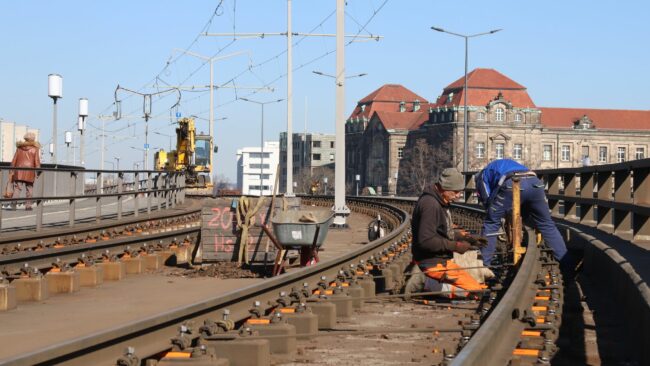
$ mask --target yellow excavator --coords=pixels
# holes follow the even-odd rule
[[[155,153],[154,158],[154,169],[162,171],[184,171],[186,175],[186,186],[191,187],[208,187],[212,185],[210,178],[211,175],[213,142],[211,136],[203,134],[196,134],[195,123],[193,118],[180,118],[176,130],[176,149],[168,152],[162,149]]]

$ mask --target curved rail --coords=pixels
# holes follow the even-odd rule
[[[387,248],[405,238],[409,229],[410,209],[414,200],[386,199],[364,199],[348,199],[349,207],[355,211],[379,212],[389,223],[392,229],[388,235],[340,257],[307,267],[234,291],[141,320],[131,324],[110,329],[6,360],[11,363],[28,364],[113,364],[126,347],[134,348],[141,359],[151,357],[170,348],[169,339],[177,335],[179,324],[200,324],[207,319],[220,319],[228,308],[230,319],[239,323],[250,316],[249,309],[253,299],[270,309],[279,292],[290,292],[293,286],[307,282],[313,288],[323,275],[333,279],[340,270],[359,263],[359,259],[368,259],[376,252]],[[534,296],[536,278],[542,266],[539,247],[531,245],[510,285],[497,303],[483,320],[481,325],[455,359],[450,359],[454,365],[467,364],[506,364],[512,357],[512,351],[516,346],[521,331],[530,321],[530,310]],[[464,207],[457,206],[453,209],[468,215],[469,222],[480,212]],[[304,200],[316,204],[328,204],[328,197],[305,197]],[[545,324],[533,325],[534,329],[549,330]],[[535,243],[534,235],[528,231],[528,243]],[[477,219],[472,224],[478,226]]]
[[[314,286],[324,275],[332,279],[343,268],[347,268],[352,264],[357,265],[359,258],[367,258],[378,250],[384,249],[405,235],[408,229],[409,215],[404,211],[382,203],[375,203],[377,209],[381,209],[386,215],[396,215],[401,224],[386,236],[369,244],[338,258],[323,262],[311,267],[307,267],[234,291],[197,303],[172,310],[166,313],[146,318],[126,326],[121,326],[16,357],[4,361],[20,364],[57,364],[61,363],[82,364],[113,364],[126,347],[134,347],[138,355],[141,359],[155,355],[169,348],[169,339],[177,335],[179,325],[190,322],[201,325],[204,319],[217,319],[222,317],[224,309],[229,308],[231,320],[240,321],[250,316],[248,309],[253,299],[265,304],[276,298],[279,291],[290,292],[292,286],[306,282]]]

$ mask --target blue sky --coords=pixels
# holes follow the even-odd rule
[[[235,99],[242,96],[261,101],[286,98],[286,39],[278,36],[261,39],[238,39],[197,36],[202,32],[282,32],[286,30],[286,0],[224,0],[214,16],[219,0],[80,1],[0,1],[0,41],[3,49],[0,71],[0,118],[40,128],[45,144],[51,139],[52,102],[47,96],[47,74],[62,74],[64,98],[59,102],[59,141],[62,146],[63,132],[75,126],[78,98],[87,97],[90,102],[90,124],[86,139],[87,167],[99,167],[99,115],[111,115],[116,85],[144,92],[153,92],[157,76],[159,91],[165,84],[206,85],[209,81],[209,68],[202,60],[172,52],[176,47],[207,55],[243,54],[215,62],[215,85],[221,85],[233,79],[238,87],[272,86],[274,91],[253,93],[252,89],[218,89],[215,94],[216,120],[215,132],[218,149],[216,172],[236,181],[235,149],[260,144],[260,107]],[[349,79],[346,85],[346,116],[358,100],[385,83],[398,83],[433,101],[446,85],[463,75],[464,40],[429,29],[433,25],[468,35],[501,27],[504,31],[470,40],[469,67],[494,68],[526,87],[537,106],[625,109],[650,109],[647,87],[650,83],[650,48],[646,46],[650,35],[650,1],[498,1],[450,1],[348,0],[345,33],[356,34],[362,24],[369,22],[361,34],[383,35],[382,41],[356,42],[346,47],[346,75],[366,73],[366,77]],[[313,75],[312,70],[335,73],[334,38],[305,38],[294,49],[294,124],[296,132],[304,130],[306,118],[308,132],[334,133],[334,79]],[[121,168],[130,168],[141,159],[145,133],[141,98],[120,94],[124,119],[106,122],[108,132],[106,162],[119,155]],[[335,29],[335,1],[293,0],[293,32],[333,33]],[[174,96],[153,99],[153,118],[149,121],[151,146],[168,148],[169,138],[151,133],[173,134]],[[208,118],[209,92],[183,92],[178,113]],[[280,131],[286,130],[286,105],[282,103],[265,107],[265,140],[277,139]],[[199,130],[208,130],[207,122],[199,120]],[[59,161],[66,156],[61,146]]]

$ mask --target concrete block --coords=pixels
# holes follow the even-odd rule
[[[164,264],[163,256],[160,255],[155,253],[151,253],[153,254],[148,254],[140,256],[144,259],[145,263],[145,268],[148,270],[159,270],[163,268]]]
[[[62,272],[49,272],[44,276],[47,280],[49,290],[51,294],[56,293],[71,293],[79,291],[80,287],[80,274],[75,271],[66,271]]]
[[[170,250],[165,251],[156,252],[161,258],[163,264],[166,265],[175,265],[175,253]]]
[[[365,277],[363,278],[358,281],[361,286],[364,290],[364,297],[374,297],[375,295],[375,290],[376,286],[374,280],[370,277]]]
[[[4,311],[9,310],[16,308],[17,304],[16,289],[14,286],[7,284],[0,284],[0,311]]]
[[[246,340],[245,338],[223,339],[211,338],[207,339],[201,339],[199,343],[214,349],[216,354],[219,358],[224,358],[229,360],[231,366],[270,366],[270,344],[268,339],[262,339]]]
[[[121,280],[126,277],[126,267],[124,262],[106,262],[97,264],[97,266],[102,267],[104,275],[103,279],[106,281],[116,281]]]
[[[176,265],[189,263],[191,260],[192,251],[192,247],[187,245],[182,245],[180,246],[175,248],[171,248],[172,252],[175,254],[176,258]]]
[[[16,289],[16,293],[17,301],[43,301],[49,297],[48,282],[41,276],[37,277],[28,277],[16,279],[11,283]]]
[[[318,330],[327,329],[331,329],[335,328],[336,324],[336,307],[333,303],[327,302],[310,302],[307,304],[309,309],[311,309],[312,313],[318,316]]]
[[[363,305],[364,302],[362,298],[365,296],[365,292],[363,288],[358,284],[354,284],[349,287],[348,288],[348,292],[350,296],[352,299],[352,305],[354,309],[361,309]]]
[[[338,294],[328,295],[334,305],[336,306],[336,316],[339,318],[347,318],[353,316],[353,310],[352,299],[349,295],[342,293]]]
[[[85,287],[94,287],[99,285],[103,283],[104,277],[104,271],[103,267],[98,266],[80,267],[78,266],[74,269],[80,274],[80,286]]]
[[[145,263],[144,259],[140,257],[130,257],[128,258],[122,258],[121,260],[125,265],[126,274],[140,274],[142,273],[144,269]]]
[[[310,334],[318,332],[318,316],[310,311],[306,312],[298,313],[283,313],[283,317],[287,320],[287,323],[293,325],[296,329],[296,334]],[[310,339],[314,336],[300,336],[296,338],[301,340]]]
[[[296,340],[295,336],[296,332],[296,328],[292,324],[284,323],[256,324],[247,324],[247,327],[254,331],[258,332],[260,336],[270,336],[281,335],[286,337],[273,338],[269,339],[270,349],[271,354],[290,354],[295,352],[296,348]],[[290,336],[294,334],[294,338]]]

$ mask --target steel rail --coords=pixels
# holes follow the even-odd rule
[[[103,254],[107,252],[110,255],[121,253],[128,249],[138,249],[147,242],[154,244],[162,240],[166,240],[175,237],[189,235],[193,235],[195,240],[200,232],[200,226],[145,235],[124,236],[123,238],[105,240],[94,243],[74,244],[59,248],[53,248],[36,251],[26,251],[13,254],[5,255],[0,256],[0,272],[5,272],[11,274],[18,273],[23,266],[27,263],[30,267],[42,270],[51,267],[53,263],[59,260],[64,263],[73,263],[83,255],[99,258]]]
[[[541,268],[540,251],[538,245],[528,245],[526,253],[514,279],[497,305],[485,321],[453,360],[451,366],[470,365],[506,365],[512,357],[512,351],[520,337],[521,332],[526,324],[514,315],[523,314],[524,310],[529,309],[533,302],[535,291],[534,281]],[[535,243],[535,233],[531,230],[527,230],[528,243]]]
[[[177,335],[179,325],[192,323],[197,326],[201,325],[205,319],[220,319],[223,315],[223,310],[229,308],[231,320],[240,321],[250,316],[248,311],[253,301],[260,301],[263,307],[276,299],[280,291],[290,292],[291,288],[307,282],[314,288],[323,275],[333,279],[341,268],[346,268],[351,264],[358,264],[358,260],[388,246],[408,232],[409,216],[406,212],[382,203],[376,203],[377,208],[388,214],[397,215],[402,224],[384,237],[337,258],[322,262],[312,267],[307,267],[237,290],[226,293],[201,302],[177,308],[164,313],[142,319],[129,325],[119,326],[1,361],[13,364],[46,364],[95,365],[100,364],[113,365],[126,347],[134,347],[137,355],[141,359],[153,356],[170,348],[169,339]]]

